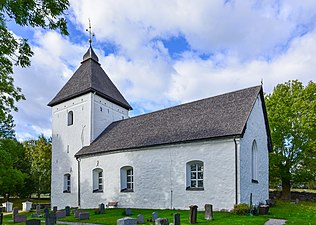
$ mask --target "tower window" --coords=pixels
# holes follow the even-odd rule
[[[251,163],[251,169],[252,179],[252,183],[258,183],[258,163],[257,165],[258,161],[257,159],[258,155],[258,151],[256,142],[254,139],[252,146]]]
[[[73,111],[69,111],[68,114],[68,126],[73,125]]]
[[[70,193],[71,191],[71,175],[69,174],[65,174],[64,177],[64,188],[63,192],[66,193]]]

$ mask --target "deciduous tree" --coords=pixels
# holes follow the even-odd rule
[[[304,182],[315,180],[316,176],[316,89],[316,84],[310,81],[305,88],[300,81],[294,80],[276,86],[271,94],[266,95],[265,99],[273,144],[273,152],[270,153],[270,181],[280,181],[282,185],[282,198],[287,199],[290,197],[290,192],[291,184],[295,183]]]

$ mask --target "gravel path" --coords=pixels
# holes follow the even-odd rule
[[[270,219],[263,225],[284,225],[286,221],[287,220],[281,219]]]

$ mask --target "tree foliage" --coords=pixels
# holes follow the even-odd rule
[[[265,99],[273,144],[273,152],[270,153],[270,179],[273,183],[281,181],[282,185],[282,198],[289,198],[291,185],[295,183],[306,183],[315,180],[316,176],[316,88],[316,84],[310,81],[305,88],[300,81],[294,80],[276,86],[271,94],[266,95]]]
[[[25,158],[31,165],[29,173],[32,180],[36,187],[34,191],[40,196],[40,194],[45,193],[50,193],[51,175],[51,158],[52,150],[51,139],[47,139],[42,135],[36,140],[30,140],[24,142],[25,152]]]
[[[20,88],[14,86],[14,80],[12,76],[13,72],[13,65],[17,66],[26,67],[30,66],[30,58],[33,54],[27,40],[23,38],[16,37],[9,29],[8,31],[7,23],[12,21],[21,26],[26,26],[39,27],[47,29],[58,29],[63,34],[68,35],[66,21],[63,16],[69,5],[68,0],[1,0],[0,3],[0,121],[8,121],[11,110],[17,111],[17,107],[15,106],[15,102],[25,99]]]

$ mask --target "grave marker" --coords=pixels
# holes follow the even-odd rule
[[[37,216],[41,214],[40,209],[40,205],[38,203],[36,206],[36,214]]]
[[[152,215],[152,222],[156,222],[155,221],[158,217],[158,213],[157,212],[153,212]]]
[[[18,213],[18,207],[14,207],[13,210],[12,218],[16,218],[15,217]]]
[[[17,223],[26,222],[27,218],[26,215],[25,215],[18,214],[14,216],[14,223]]]
[[[66,216],[70,216],[70,206],[66,206],[65,208]]]
[[[207,220],[213,220],[213,206],[210,204],[205,204],[204,209],[205,207],[205,213],[204,218]]]
[[[118,219],[117,221],[117,225],[137,225],[137,220],[132,218],[126,217],[124,218]]]
[[[104,214],[105,212],[105,207],[104,203],[100,203],[102,204],[99,204],[99,212],[100,214]]]
[[[126,208],[125,211],[125,215],[128,216],[132,215],[132,212],[131,208]]]
[[[176,225],[180,225],[180,214],[176,214],[178,213],[174,214],[173,220],[173,224]]]
[[[197,221],[197,210],[198,206],[196,205],[191,205],[190,208],[190,212],[189,223],[191,224],[195,224]]]
[[[140,214],[137,216],[137,224],[144,224],[144,215]]]
[[[85,212],[80,212],[79,215],[79,220],[88,220],[89,218],[89,213]]]
[[[56,213],[56,217],[57,219],[60,218],[66,218],[66,212],[64,211],[57,211]]]
[[[51,214],[47,213],[46,215],[45,213],[45,224],[48,225],[55,225],[56,223],[56,214]]]
[[[166,218],[157,218],[155,221],[155,225],[169,225],[168,219]]]
[[[40,225],[41,223],[41,221],[40,220],[32,219],[30,220],[26,220],[26,225]]]

